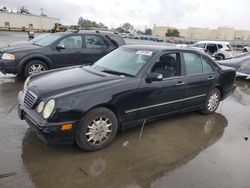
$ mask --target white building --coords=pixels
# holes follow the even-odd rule
[[[41,16],[30,14],[13,13],[7,12],[0,12],[0,29],[19,30],[28,30],[29,28],[33,28],[34,30],[38,30],[43,31],[48,30],[53,28],[55,23],[60,23],[60,19],[56,18],[53,18],[45,16]]]

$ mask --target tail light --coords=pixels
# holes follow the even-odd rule
[[[225,51],[231,52],[233,50],[231,49],[225,49]]]

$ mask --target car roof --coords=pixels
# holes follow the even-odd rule
[[[110,31],[96,30],[77,30],[73,32],[75,33],[90,34],[100,34],[111,35],[115,35],[119,36],[119,33]]]
[[[143,50],[156,51],[154,52],[160,51],[158,52],[163,51],[190,51],[202,53],[206,54],[204,52],[199,49],[197,49],[190,47],[185,47],[181,48],[177,47],[164,46],[158,45],[125,45],[121,47],[135,49],[139,50]]]
[[[215,44],[223,44],[227,45],[231,43],[224,41],[200,41],[195,44],[198,44],[202,43]]]
[[[63,35],[61,36],[65,35],[78,34],[95,34],[108,35],[121,36],[118,33],[110,31],[106,31],[90,30],[68,30],[64,32],[60,32],[54,33],[52,34],[59,35]]]

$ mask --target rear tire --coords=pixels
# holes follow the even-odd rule
[[[247,49],[243,49],[243,53],[247,53],[249,51]]]
[[[42,72],[48,70],[48,68],[47,64],[40,60],[33,60],[29,62],[28,62],[25,67],[23,73],[24,77],[26,78],[30,76],[32,74]]]
[[[76,131],[76,142],[80,149],[87,151],[95,151],[106,147],[110,144],[111,144],[115,137],[118,129],[118,121],[116,115],[110,110],[106,108],[102,107],[98,108],[96,108],[88,112],[80,122],[80,124]]]
[[[202,113],[205,114],[210,114],[215,112],[219,105],[221,99],[221,95],[220,91],[216,88],[214,88],[208,95],[206,100],[204,108],[202,109]]]
[[[224,55],[220,54],[219,53],[216,57],[217,60],[224,60],[225,59]]]

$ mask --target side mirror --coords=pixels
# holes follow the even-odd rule
[[[150,83],[150,82],[155,81],[162,81],[163,79],[163,75],[160,73],[148,73],[146,80],[146,81]]]
[[[56,47],[57,50],[65,49],[65,46],[63,45],[58,44]]]

